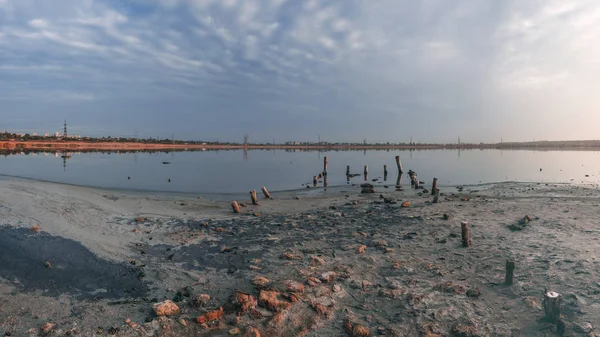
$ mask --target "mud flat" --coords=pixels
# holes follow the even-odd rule
[[[443,188],[439,203],[433,204],[430,194],[408,189],[400,192],[377,187],[377,193],[360,195],[360,186],[273,193],[274,200],[260,200],[261,205],[243,208],[243,214],[233,215],[228,201],[188,195],[122,192],[15,179],[1,179],[0,190],[0,334],[15,336],[83,336],[106,335],[129,336],[557,336],[600,336],[600,229],[598,225],[600,203],[599,190],[592,186],[512,183]],[[563,295],[563,318],[558,325],[545,321],[542,305],[545,288]],[[168,317],[157,317],[152,305],[168,299],[176,304],[180,311]],[[514,284],[504,285],[506,260],[515,261]],[[461,241],[461,224],[468,221],[472,246],[464,248]]]

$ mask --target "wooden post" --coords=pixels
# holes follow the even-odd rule
[[[397,176],[396,187],[396,189],[398,189],[402,187],[401,184],[402,174],[399,172]]]
[[[368,165],[365,165],[364,168],[364,180],[367,181],[368,179]]]
[[[327,176],[326,174],[323,178],[323,183],[324,187],[327,187],[328,185]]]
[[[241,213],[241,210],[239,205],[237,201],[233,201],[231,205],[234,213]]]
[[[513,283],[513,273],[515,268],[515,264],[514,261],[507,260],[506,263],[506,264],[505,285],[512,285]]]
[[[254,205],[258,205],[257,197],[256,195],[256,191],[254,190],[252,190],[249,192],[251,196],[253,206]]]
[[[434,196],[433,203],[437,203],[439,202],[439,198],[440,190],[438,189],[436,189]]]
[[[350,167],[348,164],[346,170],[346,175],[347,177],[350,176]]]
[[[395,158],[398,170],[401,175],[404,171],[403,170],[402,164],[400,158],[400,156],[396,156]]]
[[[387,165],[384,165],[384,176],[387,176],[388,174]]]
[[[316,187],[318,186],[318,176],[314,176],[313,181],[313,186]]]
[[[263,186],[262,189],[262,191],[265,197],[269,199],[273,199],[272,198],[269,192],[266,187]]]
[[[324,167],[323,172],[323,176],[327,176],[328,162],[328,158],[329,157],[325,156],[323,162]]]
[[[434,195],[435,195],[435,191],[437,190],[438,178],[433,178],[432,189],[431,194]]]
[[[469,237],[469,235],[468,222],[462,222],[461,225],[462,239],[463,247],[468,247],[471,245],[471,241]]]
[[[543,305],[545,314],[547,320],[553,323],[558,323],[560,319],[562,308],[562,295],[551,291],[545,293]]]

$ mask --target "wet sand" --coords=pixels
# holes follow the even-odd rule
[[[432,204],[430,194],[408,189],[400,192],[377,187],[377,194],[361,195],[358,186],[273,193],[274,200],[261,200],[261,205],[244,208],[244,214],[233,215],[228,201],[188,195],[123,192],[16,179],[1,179],[0,190],[0,332],[15,336],[112,335],[127,336],[226,336],[237,333],[251,335],[254,327],[263,336],[345,336],[367,331],[373,336],[559,336],[562,328],[543,320],[542,300],[545,287],[564,296],[564,335],[600,336],[599,227],[600,201],[597,188],[571,185],[508,183],[443,189],[440,203]],[[169,318],[155,317],[151,304],[166,299],[175,300],[182,312]],[[515,282],[511,287],[503,284],[506,259],[516,261]],[[223,306],[223,318],[209,323],[196,323],[196,318]],[[465,249],[461,244],[460,221],[469,221],[472,245]],[[241,307],[236,291],[259,299]],[[199,294],[211,295],[207,303],[193,300]],[[47,322],[57,324],[46,333],[39,329]],[[518,224],[527,215],[533,219],[525,227]],[[268,279],[268,283],[255,281],[257,275]],[[408,208],[401,207],[401,201],[411,201]]]

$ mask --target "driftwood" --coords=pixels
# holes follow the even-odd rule
[[[435,191],[437,190],[438,180],[438,178],[433,178],[432,188],[431,193],[431,195],[435,195]]]
[[[395,158],[398,170],[401,175],[404,171],[403,170],[402,164],[400,158],[400,156],[396,156]]]
[[[241,213],[241,210],[239,205],[237,201],[233,201],[231,205],[234,213]]]
[[[252,190],[249,192],[251,197],[252,203],[254,205],[259,205],[256,194],[256,191],[254,190]]]
[[[514,261],[507,260],[506,263],[506,264],[505,285],[512,285],[513,283],[513,273],[515,268],[515,264]]]
[[[272,198],[269,192],[266,187],[263,186],[262,189],[262,191],[265,197],[269,199],[273,199]]]

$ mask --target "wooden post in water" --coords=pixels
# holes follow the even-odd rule
[[[395,158],[398,170],[401,175],[404,171],[403,170],[402,164],[400,158],[400,156],[396,156]]]
[[[364,168],[364,180],[367,181],[368,179],[368,165],[365,165]]]
[[[346,170],[346,176],[349,177],[350,175],[350,167],[351,166],[347,165]]]
[[[434,196],[433,203],[437,203],[439,202],[439,198],[440,190],[438,189],[436,189]]]
[[[468,247],[471,245],[471,241],[469,237],[469,235],[468,222],[463,222],[461,223],[462,241],[463,247]]]
[[[328,164],[328,158],[329,157],[325,156],[323,162],[324,167],[323,170],[323,176],[327,176]]]
[[[514,261],[507,260],[506,263],[506,264],[505,285],[512,285],[513,283],[513,273],[515,268],[515,264]]]
[[[313,187],[317,187],[318,185],[318,176],[314,176],[313,181]]]
[[[402,188],[401,183],[402,173],[398,172],[396,184],[396,190],[400,189]]]
[[[326,174],[323,178],[323,183],[324,187],[327,187],[328,185],[327,176]]]
[[[384,181],[388,180],[387,179],[388,172],[387,167],[388,166],[384,164]]]
[[[437,190],[438,180],[438,178],[433,178],[432,188],[431,193],[431,195],[435,195],[435,191]]]
[[[252,203],[254,205],[259,205],[258,201],[257,200],[256,191],[254,190],[252,190],[249,192],[251,197]]]
[[[563,300],[561,295],[555,292],[549,291],[545,293],[543,305],[546,318],[549,322],[555,323],[559,322],[562,310],[562,300]]]
[[[241,210],[239,205],[237,201],[233,201],[231,205],[234,213],[241,213]]]
[[[262,191],[265,197],[269,199],[273,199],[272,198],[269,192],[266,187],[263,186],[262,189]]]

